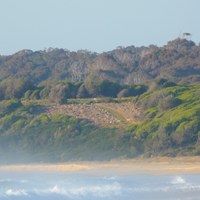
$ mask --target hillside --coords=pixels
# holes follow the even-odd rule
[[[153,45],[146,47],[121,47],[114,50],[100,54],[89,52],[85,50],[74,52],[62,49],[50,49],[43,51],[22,50],[13,55],[7,56],[0,56],[0,163],[29,162],[59,162],[73,160],[109,160],[115,158],[130,158],[140,156],[150,157],[157,156],[199,155],[200,127],[200,46],[189,40],[177,38],[160,48]]]
[[[72,160],[109,160],[115,158],[129,158],[139,156],[156,156],[199,155],[200,151],[199,147],[200,115],[200,84],[192,85],[179,85],[146,92],[136,97],[109,99],[104,98],[94,99],[75,99],[64,105],[60,105],[53,103],[48,100],[38,100],[16,99],[1,101],[0,106],[1,113],[0,118],[0,153],[1,163],[26,162],[60,162]]]
[[[154,45],[150,45],[149,47],[134,47],[136,46],[122,47],[110,51],[99,54],[87,51],[88,50],[80,50],[76,52],[72,52],[64,49],[56,49],[50,48],[43,51],[39,51],[23,50],[12,55],[8,56],[0,56],[0,80],[4,80],[11,77],[20,78],[26,78],[32,81],[37,86],[51,81],[56,82],[64,80],[68,80],[70,82],[84,82],[86,85],[94,81],[97,76],[99,80],[109,80],[112,82],[117,82],[123,85],[144,84],[157,78],[164,78],[177,83],[194,83],[200,81],[200,46],[196,45],[194,42],[178,38],[171,41],[163,47],[158,47]]]
[[[146,93],[140,96],[135,103],[139,106],[142,115],[140,116],[142,120],[139,125],[134,125],[132,128],[135,137],[142,142],[144,148],[143,150],[146,154],[151,155],[160,155],[164,154],[169,156],[184,155],[199,155],[200,123],[200,84],[194,85],[184,85],[166,88],[164,89],[155,91],[150,93]]]

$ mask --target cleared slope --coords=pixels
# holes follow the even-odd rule
[[[127,102],[123,103],[102,103],[80,104],[76,104],[60,105],[56,104],[49,107],[46,113],[50,116],[56,114],[62,114],[74,117],[78,119],[83,119],[93,123],[96,125],[104,127],[109,126],[121,126],[128,123],[136,123],[136,118],[138,114],[137,110],[131,102]]]

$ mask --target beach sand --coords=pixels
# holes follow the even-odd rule
[[[164,157],[157,157],[153,158],[140,158],[136,159],[116,160],[109,161],[103,162],[72,162],[52,164],[28,164],[10,165],[6,165],[0,166],[0,171],[31,171],[35,172],[39,171],[50,172],[54,171],[57,172],[81,172],[85,173],[85,172],[89,173],[116,174],[152,174],[156,175],[165,174],[200,174],[200,157],[178,157],[174,158]]]

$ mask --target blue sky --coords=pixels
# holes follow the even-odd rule
[[[111,50],[119,46],[146,46],[153,44],[161,46],[174,39],[182,32],[188,32],[192,34],[192,40],[199,44],[200,40],[200,11],[200,0],[0,0],[0,54],[7,55],[23,49],[42,50],[49,47],[58,48],[63,48],[71,50],[86,49],[92,51],[101,52]]]

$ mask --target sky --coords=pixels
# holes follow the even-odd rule
[[[200,0],[0,0],[0,55],[9,55],[23,49],[39,50],[43,50],[50,47],[55,48],[62,48],[75,51],[79,49],[93,51],[100,53],[114,49],[119,46],[148,46],[152,44],[159,46],[165,45],[169,41],[178,37],[181,33],[188,32],[192,34],[192,40],[199,45],[200,39],[200,14],[199,10],[200,6]]]

